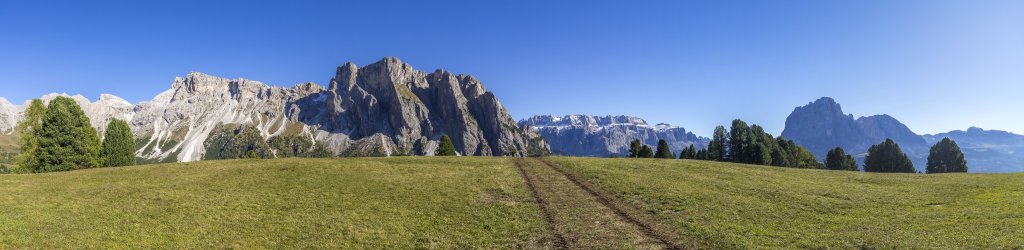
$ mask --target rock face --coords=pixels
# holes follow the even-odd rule
[[[672,151],[677,154],[684,148],[692,144],[699,148],[704,148],[709,142],[708,138],[700,137],[688,132],[684,128],[671,126],[667,124],[648,125],[646,121],[640,118],[627,116],[606,116],[568,115],[560,117],[544,115],[521,120],[519,126],[537,132],[550,144],[552,151],[557,154],[577,156],[596,156],[603,157],[628,155],[628,148],[631,141],[639,138],[643,143],[653,147],[657,145],[658,140],[663,139],[668,142]]]
[[[21,108],[10,103],[7,99],[0,97],[0,135],[12,134],[17,122],[20,118]]]
[[[456,75],[440,69],[430,74],[415,69],[395,58],[387,58],[360,69],[350,62],[338,68],[328,89],[310,82],[289,88],[272,87],[260,82],[244,79],[228,79],[197,73],[175,79],[170,89],[158,95],[151,101],[133,104],[111,95],[103,95],[96,103],[78,95],[73,97],[81,105],[97,128],[103,128],[113,118],[128,120],[138,141],[138,156],[151,161],[193,161],[202,159],[206,152],[206,143],[212,131],[244,125],[255,126],[265,139],[282,135],[307,137],[337,154],[352,156],[432,155],[442,135],[449,135],[460,154],[482,156],[499,155],[522,156],[548,153],[550,149],[538,135],[519,128],[493,94],[485,90],[479,80],[469,75]],[[3,103],[0,103],[0,131],[5,125]],[[57,94],[43,96],[44,101],[52,100]]]
[[[974,126],[965,131],[959,130],[933,135],[923,135],[924,139],[931,145],[947,137],[955,141],[963,152],[968,163],[969,172],[989,172],[993,173],[1004,172],[1017,172],[1024,171],[1024,136],[998,130],[985,130]]]
[[[823,97],[805,106],[798,107],[787,117],[785,128],[781,135],[803,146],[811,152],[819,159],[824,159],[829,150],[838,146],[843,148],[848,153],[861,160],[871,145],[883,142],[887,138],[893,139],[912,160],[916,168],[922,170],[925,165],[929,147],[927,142],[893,117],[886,115],[876,115],[854,119],[852,114],[844,114],[839,104],[829,97]]]

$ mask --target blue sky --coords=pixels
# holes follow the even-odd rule
[[[135,102],[147,100],[169,87],[174,77],[197,71],[230,78],[243,77],[281,86],[311,81],[326,85],[338,65],[350,60],[362,66],[393,55],[424,71],[442,68],[479,77],[517,119],[536,114],[627,114],[686,127],[701,135],[709,135],[714,126],[738,118],[763,125],[770,133],[779,134],[791,109],[826,95],[836,98],[853,115],[891,114],[918,133],[934,133],[976,126],[1024,134],[1024,1],[863,0],[697,1],[359,1],[353,2],[279,1],[121,1],[69,2],[0,0],[0,95],[16,103],[51,92],[79,93],[93,99],[106,92]]]

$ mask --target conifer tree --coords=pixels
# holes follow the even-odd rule
[[[869,172],[900,173],[913,173],[917,172],[912,163],[907,155],[903,153],[898,144],[896,144],[892,139],[886,139],[886,141],[880,144],[874,145],[869,148],[868,154],[865,158],[864,171]]]
[[[629,149],[629,156],[627,156],[631,158],[635,158],[639,157],[642,146],[643,146],[639,139],[635,139],[631,141]]]
[[[443,135],[435,152],[434,156],[457,156],[456,150],[454,146],[452,141],[448,135]]]
[[[692,144],[687,147],[687,159],[698,159],[697,156],[697,150],[694,144]]]
[[[108,125],[104,136],[101,153],[103,166],[107,167],[132,166],[136,164],[136,159],[135,154],[136,144],[128,124],[124,121],[117,119],[113,119]]]
[[[939,142],[931,147],[926,168],[926,173],[942,173],[963,172],[967,172],[967,163],[964,158],[964,155],[956,142],[948,138],[944,138]]]
[[[57,97],[51,101],[45,113],[39,135],[39,147],[38,151],[39,165],[35,168],[36,172],[61,171],[96,167],[100,165],[99,159],[100,147],[99,136],[80,107],[73,99],[65,97]]]
[[[675,157],[674,153],[670,150],[668,143],[664,140],[663,139],[658,141],[656,152],[655,154],[655,158],[672,159],[676,158]]]
[[[844,170],[857,171],[858,169],[857,163],[851,155],[846,154],[844,150],[840,146],[828,151],[826,158],[825,165],[826,169],[835,170]]]
[[[727,132],[724,126],[717,126],[714,131],[712,139],[707,148],[708,160],[721,161],[726,161],[727,149],[728,143]]]
[[[654,154],[652,148],[646,145],[642,145],[641,149],[640,149],[637,157],[640,158],[653,158],[654,156]]]
[[[24,112],[22,120],[18,122],[16,129],[19,135],[18,139],[21,151],[15,160],[15,164],[20,168],[24,169],[33,170],[39,166],[38,152],[39,144],[39,134],[41,130],[42,122],[46,112],[46,108],[42,101],[34,98]]]
[[[752,144],[749,126],[746,123],[739,119],[735,119],[732,123],[729,133],[728,148],[728,159],[733,162],[742,163],[748,163],[752,162],[752,150],[755,146]]]
[[[711,160],[709,159],[708,150],[706,149],[701,149],[697,151],[697,152],[694,159],[701,160]]]

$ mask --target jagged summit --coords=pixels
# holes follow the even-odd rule
[[[691,145],[695,145],[699,148],[705,148],[710,139],[697,136],[683,128],[662,123],[651,126],[644,119],[632,116],[618,115],[595,116],[575,114],[562,116],[540,115],[531,117],[519,121],[519,126],[536,132],[546,138],[554,153],[577,156],[622,156],[627,153],[629,144],[632,140],[637,139],[648,145],[657,145],[658,140],[664,139],[668,142],[671,150],[677,152]]]
[[[456,75],[442,70],[427,74],[393,57],[388,57],[361,68],[350,62],[338,67],[327,89],[310,82],[288,88],[272,86],[246,78],[231,79],[195,72],[174,79],[170,88],[149,101],[133,104],[111,95],[102,95],[97,103],[80,96],[74,96],[97,128],[103,127],[113,118],[128,120],[140,145],[137,155],[145,159],[156,161],[194,161],[205,158],[211,133],[244,125],[254,126],[265,139],[280,136],[297,136],[309,138],[337,154],[357,156],[366,155],[431,155],[442,135],[449,135],[461,155],[512,155],[545,154],[549,149],[539,136],[518,128],[506,110],[490,92],[485,91],[479,80],[467,75]],[[0,109],[0,130],[7,126],[2,119],[5,109]],[[67,94],[52,94],[44,97],[50,99]]]
[[[838,146],[842,147],[848,152],[857,156],[862,156],[871,145],[877,144],[889,138],[897,142],[903,149],[915,161],[915,165],[923,166],[924,158],[922,154],[926,155],[928,146],[922,137],[916,134],[896,119],[888,115],[873,115],[854,119],[852,114],[843,114],[840,104],[830,97],[823,97],[807,105],[795,108],[793,112],[787,117],[785,127],[782,136],[802,145],[820,159],[824,159],[826,152]]]

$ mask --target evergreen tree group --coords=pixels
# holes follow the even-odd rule
[[[456,156],[457,154],[456,150],[452,141],[448,135],[443,135],[436,150],[434,154],[436,156]]]
[[[871,146],[868,151],[868,155],[864,159],[864,172],[870,172],[897,173],[915,173],[916,171],[910,159],[892,139],[887,139],[883,143]]]
[[[681,153],[680,154],[680,159],[700,159],[702,160],[706,158],[706,155],[701,157],[698,157],[698,151],[695,146],[692,144],[691,145],[683,149]],[[702,151],[705,149],[701,149]]]
[[[850,155],[846,154],[844,150],[840,146],[828,151],[825,162],[825,168],[832,170],[842,170],[857,171],[858,167],[856,162],[854,158]]]
[[[761,126],[757,125],[748,126],[744,121],[737,119],[732,122],[731,128],[728,134],[728,139],[726,144],[726,154],[721,161],[727,161],[739,163],[799,168],[822,168],[822,166],[809,151],[791,141],[780,137],[776,138],[765,132]],[[725,137],[724,127],[723,129],[716,129],[715,137]],[[709,146],[709,152],[713,152],[718,149]],[[712,143],[722,140],[714,137]],[[712,158],[718,157],[710,153]]]
[[[17,172],[40,172],[63,171],[96,167],[129,166],[136,164],[135,152],[136,147],[134,138],[127,123],[121,120],[113,119],[108,126],[102,141],[89,119],[81,108],[73,99],[66,97],[55,97],[48,106],[38,99],[32,100],[26,109],[23,118],[17,126],[21,151],[16,160],[18,167]]]
[[[939,142],[932,146],[927,160],[926,173],[942,173],[963,172],[967,172],[967,163],[964,158],[964,155],[955,141],[951,140],[948,138],[944,138]]]

